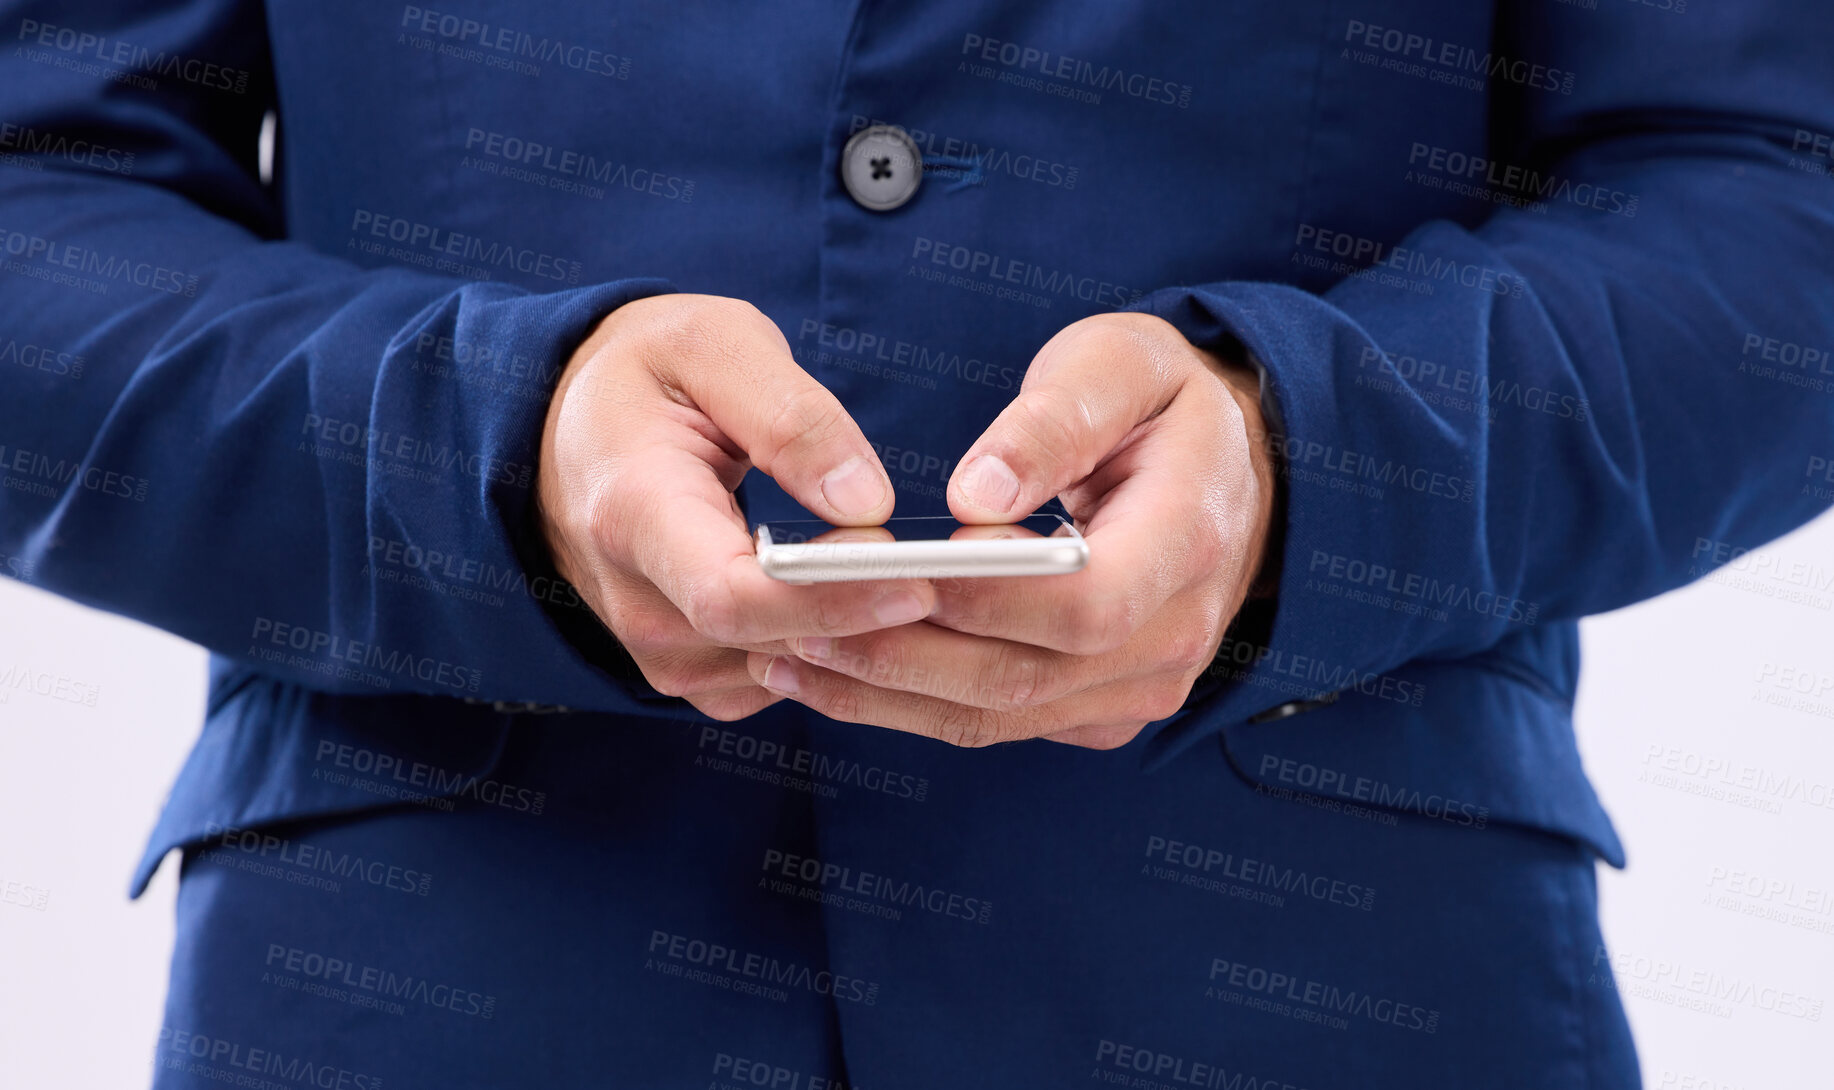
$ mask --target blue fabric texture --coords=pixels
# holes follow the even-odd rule
[[[599,4],[7,0],[0,16],[0,572],[171,631],[213,652],[209,717],[132,882],[136,895],[170,849],[188,852],[169,1030],[306,1056],[337,1019],[351,1034],[314,1063],[437,1085],[747,1083],[733,1057],[870,1087],[1137,1077],[1202,1085],[1193,1064],[1266,1063],[1263,1085],[1333,1085],[1331,1072],[1470,1075],[1469,1085],[1630,1085],[1636,1074],[1615,994],[1598,986],[1591,862],[1626,854],[1585,776],[1571,730],[1580,619],[1681,586],[1828,507],[1813,457],[1834,458],[1833,8],[1815,0],[1757,0],[1695,8],[1438,0],[1140,5],[1101,0]],[[898,515],[939,514],[954,461],[1013,396],[1030,358],[1057,329],[1094,312],[1140,309],[1262,368],[1285,496],[1278,587],[1266,632],[1229,641],[1184,708],[1112,754],[1033,743],[966,753],[778,705],[753,723],[722,726],[650,688],[551,566],[531,513],[540,428],[558,370],[598,319],[627,301],[679,290],[753,301],[860,423],[898,487]],[[344,936],[352,963],[475,972],[505,996],[504,1017],[350,1009],[263,978]],[[822,857],[991,899],[1001,910],[965,933],[772,891],[767,852]],[[241,830],[276,830],[457,879],[449,898],[327,894],[268,879],[208,845]],[[696,967],[677,935],[872,978],[888,1000],[871,1006],[816,989],[780,1002],[638,966]],[[1154,885],[1216,879],[1215,850],[1316,875],[1366,868],[1380,899],[1355,914],[1288,889],[1288,905]],[[876,122],[905,128],[931,168],[908,205],[875,213],[849,199],[838,166],[848,136]],[[1311,1022],[1317,1003],[1266,991],[1268,971],[1439,1011],[1434,1033],[1357,1013]],[[806,514],[757,473],[741,489],[752,521]],[[273,183],[260,180],[257,133],[277,116]],[[1486,1069],[1512,1040],[1545,1046]],[[209,1081],[168,1063],[161,1086]]]

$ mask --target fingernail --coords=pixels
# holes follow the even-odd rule
[[[888,627],[913,622],[926,616],[928,611],[918,596],[910,592],[898,592],[878,601],[873,608],[874,617],[880,625]]]
[[[883,477],[865,457],[856,455],[829,472],[821,481],[821,490],[825,498],[837,511],[847,515],[862,515],[874,509],[885,497],[885,483]]]
[[[769,690],[787,695],[794,695],[800,690],[795,671],[789,660],[783,657],[774,657],[769,663],[765,672],[763,684]]]
[[[826,660],[831,656],[833,639],[826,637],[808,637],[799,639],[796,646],[799,652],[805,656],[813,658]]]
[[[999,457],[992,455],[981,455],[975,459],[963,478],[962,489],[965,500],[985,510],[996,513],[1007,513],[1018,496],[1020,484],[1010,467]]]

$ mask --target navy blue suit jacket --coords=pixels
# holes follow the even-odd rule
[[[0,68],[0,571],[199,642],[214,654],[209,721],[149,846],[136,891],[166,851],[225,829],[362,809],[406,795],[478,795],[529,705],[714,730],[709,719],[648,687],[552,568],[532,521],[533,464],[556,371],[597,319],[628,299],[676,290],[744,297],[778,322],[803,366],[838,395],[880,453],[905,514],[937,514],[955,459],[1013,396],[1033,352],[1069,321],[1104,310],[1143,310],[1263,367],[1286,497],[1277,604],[1265,633],[1229,641],[1184,708],[1105,761],[1148,776],[1204,753],[1252,785],[1474,829],[1503,825],[1557,834],[1620,866],[1624,853],[1581,768],[1571,730],[1579,618],[1679,587],[1827,507],[1813,477],[1834,455],[1833,9],[1819,0],[1566,5],[1537,0],[1151,4],[953,0],[941,4],[393,5],[349,0],[6,2]],[[879,121],[907,129],[927,160],[920,192],[892,213],[865,210],[841,186],[837,159],[850,134]],[[997,791],[1011,764],[928,749],[958,788]],[[801,513],[757,473],[741,489],[753,520]],[[257,176],[257,135],[268,110],[279,116],[273,184]],[[911,752],[912,740],[857,728],[861,756]]]

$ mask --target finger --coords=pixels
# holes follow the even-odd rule
[[[706,464],[688,453],[660,450],[642,482],[633,481],[610,500],[616,526],[627,527],[631,565],[667,597],[697,633],[722,646],[750,645],[799,636],[846,635],[914,621],[926,616],[934,603],[934,589],[926,579],[881,580],[793,586],[766,576],[756,559],[753,543],[735,504]]]
[[[1132,742],[1141,732],[1143,725],[1131,723],[1114,723],[1110,724],[1093,724],[1076,727],[1059,733],[1041,736],[1041,740],[1083,748],[1106,750],[1119,748]]]
[[[716,720],[729,722],[748,717],[782,700],[782,696],[770,692],[753,683],[749,683],[743,687],[704,695],[690,699],[690,703],[704,714]]]
[[[793,651],[801,660],[875,686],[936,697],[981,708],[1014,711],[1070,697],[1126,677],[1158,670],[1137,645],[1108,656],[1088,657],[1074,656],[1011,641],[971,635],[921,622],[843,638],[810,637],[792,641]]]
[[[993,637],[1076,655],[1105,656],[1125,646],[1177,598],[1183,633],[1163,648],[1166,661],[1186,661],[1203,651],[1201,643],[1220,630],[1233,603],[1222,602],[1220,593],[1192,593],[1193,584],[1212,586],[1218,565],[1230,563],[1232,541],[1241,535],[1228,508],[1233,470],[1215,465],[1197,412],[1185,413],[1174,407],[1153,421],[1147,434],[1104,466],[1098,475],[1105,488],[1083,530],[1090,557],[1082,570],[1064,575],[939,581],[930,623],[974,635]]]
[[[755,687],[756,683],[749,675],[746,662],[748,652],[735,649],[709,646],[683,652],[633,656],[645,679],[659,694],[692,700],[747,687]]]
[[[615,574],[614,592],[604,597],[606,604],[600,613],[627,652],[640,662],[655,658],[721,648],[696,630],[670,599],[640,574]],[[742,650],[776,653],[794,653],[794,649],[786,639],[739,645]]]
[[[882,727],[932,737],[956,746],[975,747],[1065,733],[1087,725],[1119,723],[1136,728],[1174,713],[1183,699],[1172,700],[1176,688],[1135,679],[1098,688],[1078,699],[1013,712],[980,708],[927,695],[882,688],[788,657],[753,654],[747,657],[751,674],[763,686],[833,719]]]
[[[868,525],[882,522],[893,510],[893,488],[873,449],[838,399],[796,363],[786,340],[773,322],[747,303],[706,296],[694,310],[670,312],[683,331],[656,343],[689,348],[651,363],[658,376],[685,395],[763,471],[817,517],[835,524]]]
[[[1072,324],[1058,333],[1039,351],[1027,371],[1019,393],[969,449],[953,472],[947,493],[950,510],[962,522],[998,522],[1024,516],[1087,475],[1138,425],[1162,410],[1192,367],[1191,356],[1152,327],[1152,317],[1106,315]]]

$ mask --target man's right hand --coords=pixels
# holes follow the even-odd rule
[[[838,400],[798,365],[777,326],[747,302],[715,296],[674,294],[636,300],[608,314],[569,359],[549,407],[541,447],[537,500],[542,526],[559,570],[617,636],[652,686],[724,721],[749,716],[781,698],[755,683],[746,670],[746,651],[793,653],[785,640],[803,636],[844,636],[909,623],[928,615],[936,599],[928,580],[913,579],[792,586],[764,575],[733,492],[753,464],[815,515],[837,526],[875,526],[891,514],[893,487],[870,445]]]

